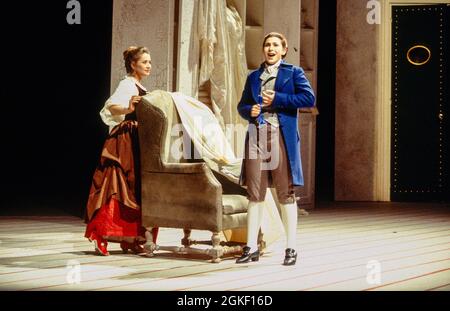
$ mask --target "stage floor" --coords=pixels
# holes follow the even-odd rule
[[[226,258],[219,264],[210,263],[207,259],[187,255],[183,256],[162,252],[151,258],[122,253],[118,245],[110,242],[109,249],[111,255],[107,257],[96,256],[93,251],[93,244],[83,237],[85,226],[80,218],[68,216],[0,216],[0,290],[33,290],[42,291],[65,290],[105,290],[109,291],[140,290],[244,291],[279,290],[450,290],[450,206],[440,204],[380,203],[361,203],[331,203],[319,206],[310,211],[309,216],[300,216],[297,232],[297,248],[300,256],[296,266],[286,267],[281,265],[284,255],[284,237],[273,244],[259,262],[240,265],[234,264],[234,257]],[[160,228],[159,243],[163,245],[178,245],[183,235],[182,230]],[[210,239],[209,232],[192,231],[192,239]]]

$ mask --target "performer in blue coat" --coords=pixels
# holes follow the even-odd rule
[[[283,265],[292,265],[296,264],[297,254],[295,244],[297,221],[297,206],[294,193],[294,186],[300,186],[304,184],[302,171],[300,151],[300,140],[297,115],[298,109],[304,107],[313,107],[315,103],[315,96],[310,84],[306,77],[302,68],[286,63],[284,59],[288,50],[287,39],[281,33],[271,32],[265,36],[263,43],[263,51],[265,62],[256,70],[249,74],[238,108],[239,114],[245,119],[249,121],[249,127],[246,139],[245,150],[240,182],[246,186],[249,200],[247,224],[247,244],[241,257],[237,259],[236,263],[244,263],[259,260],[259,251],[257,245],[257,235],[262,222],[263,210],[261,204],[265,198],[267,187],[275,187],[281,208],[283,223],[286,231],[287,243]]]

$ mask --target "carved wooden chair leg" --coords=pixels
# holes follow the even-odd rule
[[[212,242],[212,248],[210,253],[212,258],[212,262],[215,263],[219,263],[221,262],[221,258],[220,258],[223,254],[223,249],[221,245],[220,244],[220,237],[218,232],[213,232],[211,240]]]
[[[259,230],[258,237],[258,246],[260,251],[260,255],[264,254],[266,247],[266,243],[263,238],[264,238],[264,235],[261,230]]]
[[[190,247],[191,243],[192,245],[192,240],[190,239],[191,229],[183,229],[184,235],[183,239],[181,240],[181,244],[185,247]]]

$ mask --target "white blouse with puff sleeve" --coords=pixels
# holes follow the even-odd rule
[[[101,118],[104,123],[109,126],[109,131],[111,131],[113,127],[125,120],[125,114],[121,115],[112,115],[109,109],[110,106],[115,105],[119,105],[125,108],[128,108],[131,97],[139,95],[138,89],[136,85],[137,84],[145,90],[145,88],[133,77],[129,76],[125,76],[120,82],[115,91],[105,103],[100,113]]]

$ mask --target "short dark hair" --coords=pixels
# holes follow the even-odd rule
[[[263,41],[262,47],[264,48],[265,43],[268,38],[273,37],[279,38],[281,41],[283,48],[288,49],[288,45],[287,40],[283,34],[276,32],[271,32],[267,34],[266,34]],[[285,55],[282,56],[282,58],[285,58],[286,54],[287,56],[287,51],[286,51]]]

